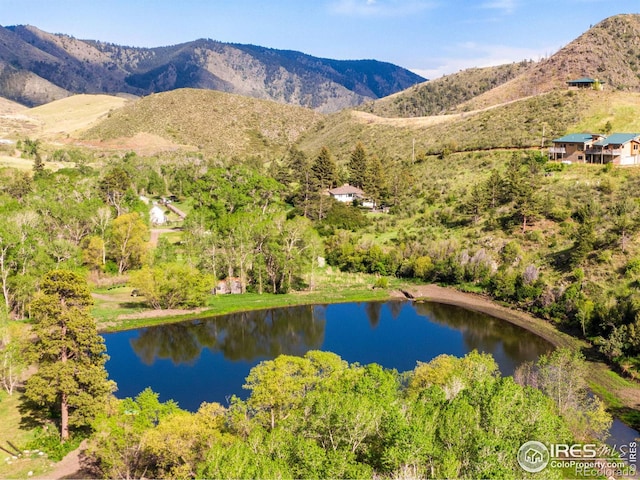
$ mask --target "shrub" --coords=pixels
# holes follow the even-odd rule
[[[381,277],[377,278],[373,286],[374,289],[378,288],[381,289],[387,289],[389,286],[389,281],[387,277]]]

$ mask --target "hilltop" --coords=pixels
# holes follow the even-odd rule
[[[108,94],[127,93],[140,96],[182,88],[195,88],[216,90],[301,106],[324,112],[335,111],[398,92],[425,79],[399,66],[374,60],[342,61],[318,58],[298,52],[272,49],[251,45],[229,44],[207,39],[201,39],[177,45],[152,48],[136,48],[90,40],[80,40],[64,34],[51,34],[32,26],[0,26],[0,95],[28,106],[35,106],[78,93]]]
[[[529,61],[481,69],[470,69],[435,80],[423,83],[387,98],[367,103],[361,109],[381,116],[398,117],[412,117],[472,111],[565,89],[567,81],[583,77],[596,78],[603,82],[607,91],[640,92],[640,14],[624,14],[608,18],[600,22],[548,58],[535,62]]]
[[[356,109],[384,117],[400,117],[407,118],[429,116],[445,114],[455,110],[460,105],[517,77],[532,68],[533,62],[523,62],[483,68],[472,68],[436,79],[421,83],[406,90],[375,101],[368,102]]]
[[[321,119],[322,115],[308,109],[232,94],[206,90],[190,89],[181,89],[147,96],[112,112],[103,120],[82,134],[81,141],[102,141],[104,146],[117,145],[123,148],[129,147],[135,150],[135,143],[148,138],[164,140],[163,148],[184,148],[203,151],[210,155],[227,158],[250,155],[265,159],[282,156],[287,149],[296,142],[301,134]]]
[[[66,142],[76,141],[99,148],[153,152],[181,149],[227,158],[249,155],[264,160],[279,158],[293,145],[313,156],[325,145],[341,160],[345,160],[357,142],[362,142],[385,158],[413,158],[433,154],[547,146],[550,140],[571,132],[604,131],[608,122],[615,131],[638,131],[640,80],[635,72],[640,48],[640,15],[620,15],[602,21],[551,57],[539,62],[526,61],[495,67],[471,69],[420,84],[357,108],[324,115],[310,109],[241,95],[200,89],[178,89],[137,99],[131,96],[92,107],[71,107],[71,103],[59,102],[23,112],[23,129],[14,128],[15,136],[38,135]],[[81,59],[108,65],[112,56],[121,57],[125,63],[140,59],[134,50],[92,42],[93,50],[84,49],[85,43],[62,36],[48,36]],[[597,75],[605,84],[604,91],[567,91],[566,79]],[[245,54],[279,57],[280,52],[258,47],[242,47]],[[0,131],[7,133],[19,121],[0,118]],[[65,100],[80,106],[96,96],[83,96],[84,100]],[[333,62],[334,68],[354,66],[347,63]],[[301,61],[307,58],[295,52],[287,53]]]

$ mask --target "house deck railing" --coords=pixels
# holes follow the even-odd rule
[[[586,152],[587,154],[598,155],[606,155],[604,156],[613,155],[620,155],[624,152],[623,151],[622,149],[587,149]]]
[[[554,154],[565,154],[566,152],[566,148],[562,147],[550,147],[549,149],[549,153]]]

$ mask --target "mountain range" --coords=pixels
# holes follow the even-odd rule
[[[335,60],[318,58],[295,51],[277,50],[258,46],[224,43],[208,39],[201,39],[177,45],[152,48],[137,48],[90,40],[80,40],[67,35],[47,33],[33,26],[0,27],[0,96],[28,106],[36,106],[79,93],[126,94],[140,96],[183,88],[211,89],[310,108],[325,114],[397,93],[426,79],[400,66],[374,60]]]
[[[325,145],[343,162],[358,141],[385,158],[419,158],[425,155],[518,148],[538,148],[567,133],[607,131],[640,132],[640,15],[628,14],[606,18],[548,58],[537,61],[526,60],[500,66],[470,69],[418,84],[388,96],[326,114],[358,96],[370,99],[385,92],[372,89],[381,82],[371,82],[377,62],[342,62],[319,60],[327,71],[354,75],[352,66],[372,68],[355,90],[349,90],[351,97],[335,96],[313,110],[291,100],[305,92],[316,97],[329,91],[329,82],[316,88],[311,72],[304,79],[298,65],[314,59],[296,52],[280,52],[261,47],[220,45],[215,48],[245,56],[234,61],[239,67],[235,89],[245,88],[244,93],[231,93],[210,88],[180,88],[139,96],[144,86],[179,85],[175,61],[173,77],[167,73],[169,67],[157,67],[160,58],[178,58],[180,50],[213,58],[213,42],[206,40],[195,42],[204,46],[198,50],[194,45],[166,47],[166,52],[79,41],[63,35],[44,34],[30,27],[0,29],[2,34],[16,37],[18,30],[40,35],[18,44],[35,56],[34,49],[49,62],[54,57],[43,48],[58,52],[59,63],[47,63],[17,52],[23,62],[44,71],[47,64],[68,83],[87,85],[87,76],[106,90],[121,92],[117,95],[69,95],[69,90],[61,90],[61,99],[31,109],[0,97],[0,137],[15,139],[32,137],[102,150],[134,151],[152,154],[186,149],[222,159],[251,156],[266,161],[283,158],[292,146],[313,156]],[[249,96],[250,85],[276,91],[275,76],[266,82],[266,65],[295,76],[298,83],[285,90],[296,94],[276,101]],[[62,88],[29,71],[4,63],[5,72],[11,69],[15,78],[24,78],[31,93],[55,92]],[[605,90],[568,91],[566,81],[581,77],[599,78]],[[262,57],[261,76],[250,76],[252,58]],[[148,72],[140,76],[119,68],[119,64],[131,65],[130,69]],[[286,57],[291,62],[276,68],[276,60],[267,60],[271,56],[279,61]],[[8,53],[0,38],[0,59]],[[227,73],[215,78],[233,78],[227,63]],[[0,72],[0,84],[5,89],[8,84]],[[103,70],[87,68],[84,64],[100,66]]]

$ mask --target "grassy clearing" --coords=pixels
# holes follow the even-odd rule
[[[92,313],[96,319],[99,329],[103,331],[116,331],[219,315],[242,311],[256,310],[308,304],[321,304],[383,300],[391,298],[390,290],[382,289],[372,289],[377,277],[364,274],[346,274],[327,268],[316,273],[314,280],[317,286],[313,291],[299,291],[286,294],[266,294],[248,293],[241,295],[211,295],[205,309],[192,312],[187,311],[169,312],[156,311],[146,306],[142,297],[131,297],[132,287],[125,286],[109,289],[101,289],[94,292],[95,304]],[[398,288],[403,284],[393,279],[390,283],[391,288]]]
[[[86,129],[99,120],[107,117],[110,113],[130,103],[130,99],[108,95],[92,95],[82,94],[68,97],[36,107],[30,109],[27,114],[41,121],[41,133],[45,135],[52,134],[72,133]]]
[[[0,391],[0,444],[2,448],[14,452],[11,444],[23,450],[25,444],[34,438],[34,431],[22,427],[19,408],[22,396],[17,392],[10,396],[4,391]],[[29,478],[29,472],[36,476],[46,473],[51,467],[51,463],[44,455],[40,455],[36,452],[26,452],[22,451],[20,456],[12,455],[2,449],[0,453],[0,478]]]
[[[610,412],[617,417],[623,422],[633,428],[640,431],[640,412],[637,407],[640,396],[640,385],[639,385],[620,376],[603,363],[592,362],[591,364],[593,375],[589,380],[589,386],[606,404]],[[634,404],[636,408],[631,408]]]

